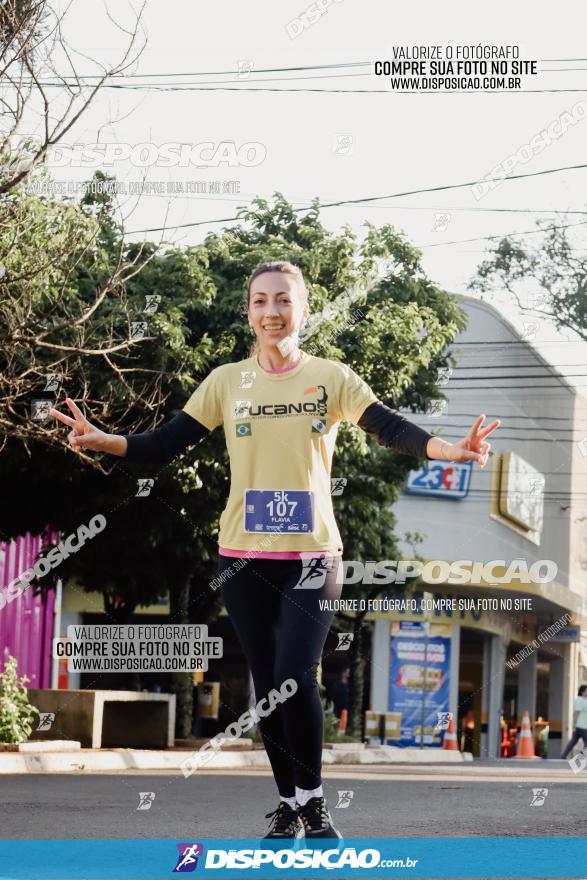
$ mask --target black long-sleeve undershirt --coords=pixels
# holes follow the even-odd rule
[[[380,445],[393,448],[400,452],[422,458],[428,458],[426,451],[428,441],[433,435],[379,401],[368,406],[356,424],[375,438]]]
[[[124,436],[127,441],[127,449],[126,458],[131,461],[148,461],[162,463],[168,463],[188,448],[198,443],[211,432],[195,419],[183,411],[166,423],[152,431]],[[428,440],[433,436],[381,402],[377,401],[368,406],[356,424],[376,439],[380,445],[394,448],[400,452],[422,458],[428,458],[426,451]]]
[[[152,431],[128,435],[123,435],[127,441],[126,459],[133,461],[149,461],[161,463],[168,463],[191,446],[199,442],[211,432],[206,427],[182,410],[169,421]]]

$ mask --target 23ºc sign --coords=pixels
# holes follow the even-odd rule
[[[404,490],[406,494],[423,495],[430,495],[460,500],[468,495],[471,480],[472,468],[472,462],[458,463],[446,461],[438,461],[432,460],[421,468],[410,472]]]

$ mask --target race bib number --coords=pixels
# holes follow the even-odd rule
[[[312,533],[314,529],[314,495],[313,491],[295,490],[260,490],[246,489],[244,493],[244,531],[251,533]]]

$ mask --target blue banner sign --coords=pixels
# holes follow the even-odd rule
[[[442,744],[443,732],[439,725],[439,719],[448,711],[450,663],[450,638],[435,636],[426,639],[416,631],[411,636],[403,629],[400,634],[391,636],[391,676],[389,698],[389,711],[401,713],[400,738],[387,740],[387,744],[403,747],[419,745],[422,741],[422,717],[424,721],[423,745],[439,748]]]

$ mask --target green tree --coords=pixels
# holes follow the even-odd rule
[[[520,240],[504,237],[491,249],[486,259],[482,261],[469,284],[469,289],[492,295],[496,291],[507,292],[523,314],[534,317],[543,316],[554,323],[558,330],[571,330],[583,340],[587,340],[587,260],[578,248],[576,240],[569,228],[577,224],[553,224],[549,221],[541,220],[536,223],[541,233],[532,239]]]

